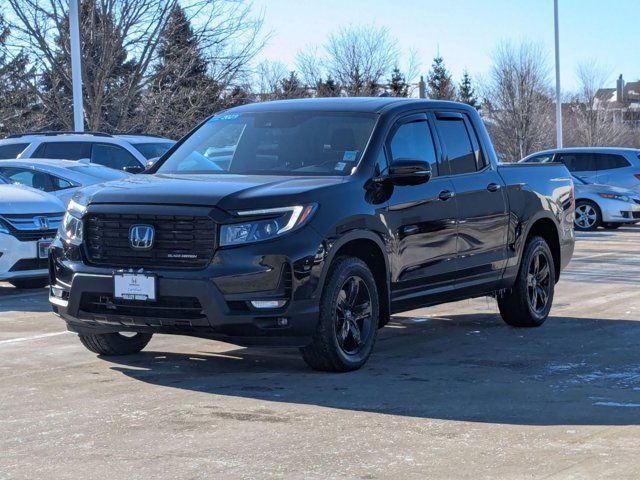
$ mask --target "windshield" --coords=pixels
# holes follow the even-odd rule
[[[80,165],[76,166],[71,166],[67,169],[96,178],[108,181],[109,180],[115,180],[124,178],[130,176],[130,174],[126,172],[109,168],[107,167],[97,166]]]
[[[349,175],[357,164],[372,133],[377,117],[372,114],[325,112],[267,112],[263,113],[227,114],[212,117],[187,139],[158,169],[157,173],[197,173],[275,175]]]
[[[147,160],[153,158],[160,157],[170,149],[176,142],[171,142],[163,141],[165,142],[143,143],[132,144]]]

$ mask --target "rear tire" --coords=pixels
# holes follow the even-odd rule
[[[46,278],[35,278],[19,279],[9,280],[9,283],[15,287],[21,289],[37,289],[46,287],[49,283],[49,279],[45,277]]]
[[[576,202],[575,212],[576,210],[574,225],[576,230],[581,231],[595,231],[602,223],[602,215],[599,208],[595,203],[588,200],[580,200]]]
[[[151,333],[137,333],[133,336],[125,336],[116,332],[115,333],[79,335],[81,343],[89,350],[99,355],[112,356],[134,354],[139,352],[148,344],[152,337]]]
[[[516,327],[539,327],[547,320],[553,302],[555,282],[555,267],[551,251],[546,241],[541,237],[536,236],[529,239],[525,246],[519,269],[518,275],[512,288],[498,297],[498,305],[503,320],[509,325]]]
[[[315,370],[341,372],[356,370],[366,363],[374,346],[378,330],[380,306],[376,282],[368,266],[360,259],[348,256],[341,256],[334,261],[325,282],[320,303],[319,322],[311,344],[300,349],[306,363]]]

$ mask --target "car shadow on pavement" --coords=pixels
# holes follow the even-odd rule
[[[640,424],[640,321],[553,317],[540,329],[516,329],[505,326],[499,316],[491,314],[471,314],[439,318],[396,318],[380,333],[375,350],[367,365],[359,371],[341,374],[315,372],[306,367],[295,350],[236,349],[222,354],[203,352],[196,355],[146,351],[137,355],[104,359],[115,364],[112,368],[136,380],[162,386],[221,395],[413,417],[521,425],[619,425]]]

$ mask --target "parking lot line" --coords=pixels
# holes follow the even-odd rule
[[[5,340],[0,341],[0,345],[12,343],[15,343],[41,339],[66,334],[72,332],[66,331],[62,331],[60,332],[56,332],[38,335],[27,337],[23,337]]]

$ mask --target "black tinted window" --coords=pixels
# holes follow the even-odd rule
[[[457,119],[438,119],[437,122],[439,132],[446,151],[451,174],[461,174],[477,171],[476,160],[476,156],[464,120],[455,118]]]
[[[149,159],[157,157],[161,157],[165,153],[173,146],[175,142],[159,142],[155,143],[145,143],[133,144],[133,147],[137,149],[146,159]]]
[[[34,158],[62,159],[77,160],[90,157],[90,148],[91,144],[87,142],[43,142],[36,150],[33,155]]]
[[[564,163],[570,172],[589,171],[596,171],[596,165],[594,155],[589,153],[559,153],[555,161]]]
[[[141,165],[134,156],[126,150],[118,146],[107,144],[97,143],[93,145],[91,153],[91,162],[103,165],[114,169],[121,170],[127,167],[137,167]]]
[[[625,158],[620,155],[608,154],[600,154],[597,158],[597,166],[598,170],[606,170],[613,169],[622,168],[630,166],[629,162]]]
[[[14,159],[29,145],[26,143],[21,143],[17,144],[0,145],[0,159]]]
[[[390,144],[391,155],[392,157],[391,163],[397,160],[402,159],[423,160],[429,162],[434,176],[437,174],[437,165],[435,148],[429,127],[427,121],[419,121],[401,125],[394,134]]]

